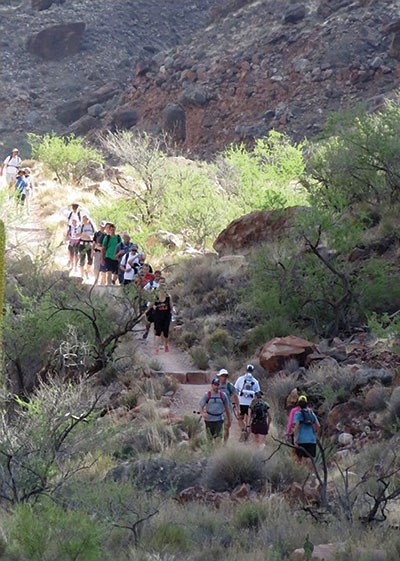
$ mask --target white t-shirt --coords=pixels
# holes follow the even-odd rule
[[[143,288],[143,290],[147,291],[151,291],[156,289],[159,288],[159,284],[157,281],[153,280],[154,281],[149,281]]]
[[[121,260],[121,265],[125,267],[126,269],[124,272],[124,280],[133,280],[136,273],[136,269],[132,266],[135,264],[136,260],[136,255],[135,255],[129,253],[125,254]]]
[[[15,171],[16,172],[20,166],[22,161],[20,157],[18,156],[13,156],[15,157],[7,156],[4,161],[4,165],[7,166],[7,172],[11,172]]]
[[[256,378],[253,377],[252,374],[247,373],[239,377],[234,384],[239,396],[239,405],[250,405],[254,397],[255,392],[260,392],[260,387],[259,383]]]

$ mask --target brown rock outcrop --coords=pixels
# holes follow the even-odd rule
[[[304,366],[307,356],[315,351],[315,347],[314,343],[308,341],[295,336],[286,336],[288,337],[275,338],[267,342],[260,350],[259,357],[260,365],[271,374],[281,371],[284,366],[285,361],[292,358],[296,358],[299,362],[299,366]]]
[[[37,33],[30,36],[27,42],[27,49],[32,53],[46,60],[59,60],[79,52],[81,47],[81,41],[86,25],[84,22],[60,24],[49,27]]]
[[[286,236],[293,235],[293,228],[295,219],[298,214],[307,210],[303,207],[291,207],[286,209],[266,211],[254,211],[231,222],[218,236],[213,245],[214,249],[218,252],[220,256],[240,253],[245,254],[253,250],[255,246],[265,243],[279,240]]]

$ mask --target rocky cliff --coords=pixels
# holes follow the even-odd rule
[[[69,130],[84,133],[101,125],[103,117],[122,103],[120,98],[128,83],[139,60],[156,54],[187,40],[209,20],[208,10],[217,4],[217,0],[169,0],[165,2],[153,0],[0,0],[0,36],[1,58],[0,83],[0,147],[4,150],[10,149],[12,144],[21,144],[27,131],[42,133],[53,131],[63,133]],[[127,124],[133,125],[132,114]],[[70,126],[80,118],[80,123]]]
[[[295,138],[317,134],[330,111],[347,109],[359,100],[365,101],[370,109],[375,109],[398,88],[400,72],[400,11],[395,1],[343,0],[309,0],[296,4],[289,0],[226,0],[222,2],[215,0],[170,0],[163,2],[154,0],[23,0],[19,7],[16,1],[0,4],[0,41],[2,52],[2,65],[0,86],[1,142],[4,148],[21,141],[27,131],[85,134],[96,129],[141,127],[154,132],[167,131],[194,154],[207,155],[234,141],[248,140],[265,134],[272,128],[286,131]]]
[[[399,11],[396,1],[310,0],[296,5],[289,1],[261,0],[233,0],[215,8],[209,25],[195,36],[191,42],[147,58],[146,65],[136,68],[134,81],[123,99],[124,108],[134,108],[138,116],[138,125],[157,131],[163,128],[171,132],[190,150],[205,155],[231,142],[251,139],[267,133],[270,128],[286,131],[295,138],[314,135],[319,132],[329,112],[350,108],[359,100],[365,101],[370,109],[376,109],[386,95],[391,95],[399,85],[400,36]]]

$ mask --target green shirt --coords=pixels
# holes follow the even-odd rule
[[[121,240],[120,236],[116,234],[116,235],[113,236],[105,235],[102,244],[105,249],[105,257],[114,260],[118,260],[115,256],[116,248],[118,244]]]

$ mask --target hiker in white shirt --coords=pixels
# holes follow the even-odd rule
[[[19,169],[22,161],[19,155],[19,150],[16,148],[14,148],[9,156],[6,157],[2,165],[1,170],[2,174],[5,167],[5,171],[6,183],[9,188],[14,185],[16,180],[16,176]]]

